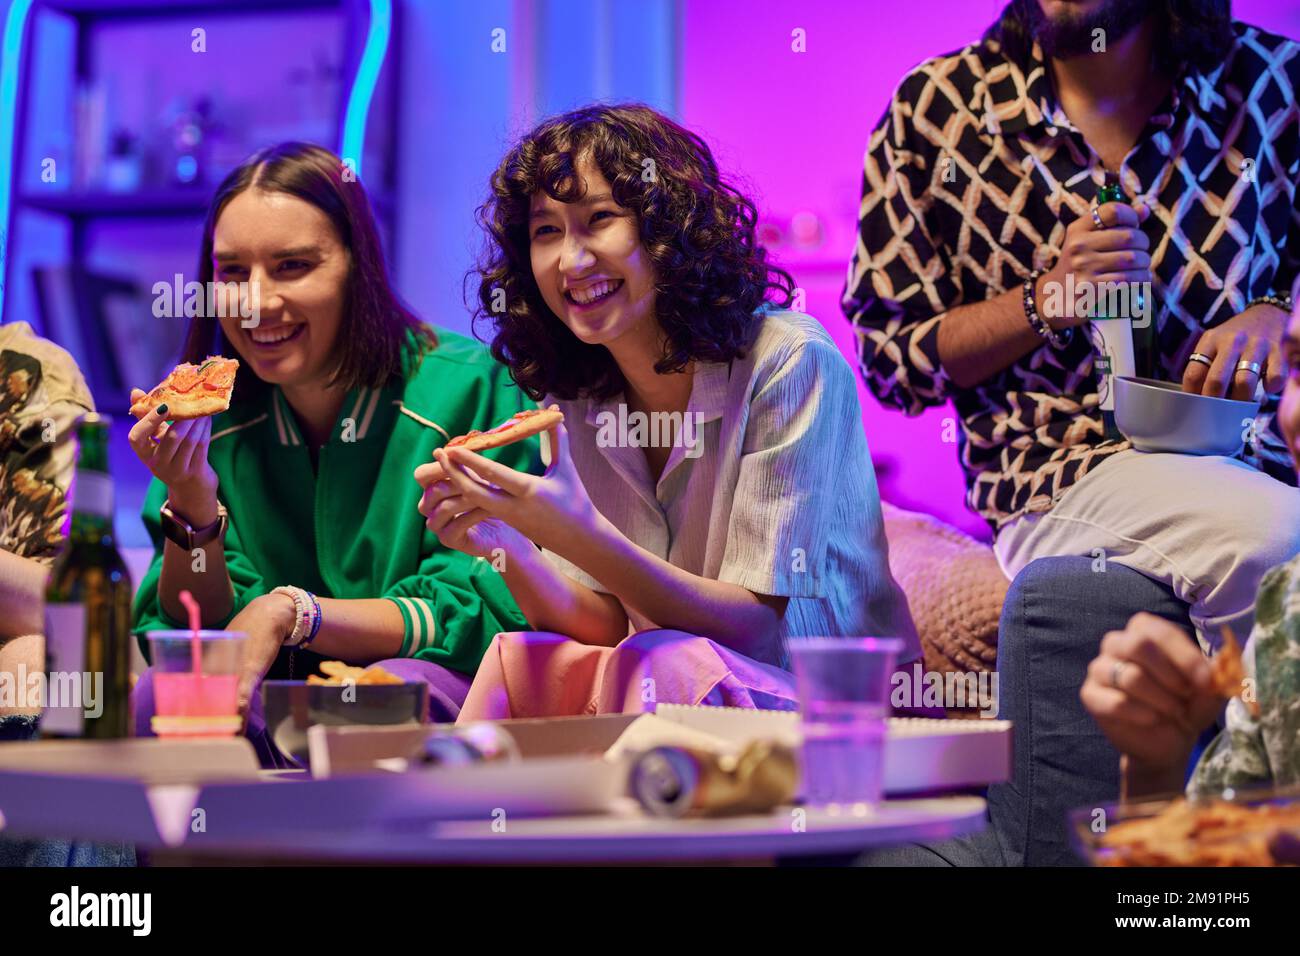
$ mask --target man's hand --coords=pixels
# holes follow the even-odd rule
[[[1079,697],[1112,744],[1144,773],[1185,768],[1196,740],[1202,730],[1214,721],[1223,703],[1212,687],[1210,665],[1200,650],[1184,631],[1163,619],[1144,612],[1134,616],[1123,631],[1109,632],[1102,641],[1099,656],[1091,663]]]
[[[1210,367],[1199,361],[1188,361],[1182,383],[1183,391],[1246,401],[1253,400],[1258,382],[1263,380],[1266,393],[1275,394],[1282,390],[1285,377],[1285,366],[1280,353],[1280,345],[1289,318],[1285,310],[1264,303],[1250,308],[1222,324],[1203,333],[1198,340],[1194,351],[1212,360]],[[1258,375],[1247,369],[1237,370],[1237,364],[1242,361],[1254,362],[1262,367]]]
[[[1084,284],[1147,282],[1151,281],[1149,240],[1139,227],[1150,215],[1150,208],[1143,204],[1132,206],[1121,203],[1105,203],[1098,208],[1098,214],[1107,227],[1098,230],[1090,215],[1076,219],[1067,226],[1061,254],[1054,266],[1039,279],[1034,293],[1039,313],[1055,330],[1081,325],[1092,319],[1091,314],[1057,315],[1045,308],[1047,283],[1055,282],[1064,288],[1067,275],[1073,275],[1076,288]]]

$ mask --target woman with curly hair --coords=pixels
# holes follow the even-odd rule
[[[755,205],[723,179],[704,140],[646,106],[589,106],[545,121],[511,149],[491,178],[491,196],[478,213],[488,244],[480,265],[477,318],[493,325],[492,352],[527,394],[562,409],[565,421],[549,434],[550,466],[545,476],[524,475],[460,447],[442,448],[416,473],[428,526],[446,546],[495,561],[535,633],[497,635],[471,688],[461,719],[650,709],[662,702],[793,708],[785,638],[794,635],[901,635],[915,657],[917,645],[904,597],[890,575],[880,505],[851,368],[816,320],[790,311],[794,279],[769,263],[755,239]]]

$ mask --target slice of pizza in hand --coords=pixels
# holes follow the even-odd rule
[[[462,447],[476,452],[508,445],[548,430],[563,422],[565,417],[556,404],[547,409],[530,409],[522,410],[500,425],[488,431],[473,431],[450,440],[445,447]]]
[[[230,403],[239,361],[219,356],[211,356],[200,365],[180,364],[157,386],[146,395],[133,403],[129,412],[138,418],[164,402],[168,406],[167,419],[172,420],[183,420],[207,417],[228,410]]]

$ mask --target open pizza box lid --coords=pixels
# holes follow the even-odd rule
[[[207,783],[218,781],[260,786],[264,780],[253,746],[243,737],[184,740],[145,738],[104,741],[64,740],[21,741],[0,744],[0,834],[135,843],[148,846],[173,842],[168,832],[184,828],[200,791]]]

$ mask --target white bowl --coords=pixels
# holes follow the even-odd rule
[[[1235,456],[1241,452],[1245,434],[1258,411],[1259,403],[1207,396],[1182,391],[1181,384],[1148,379],[1120,376],[1115,379],[1115,422],[1120,432],[1139,450],[1149,452],[1170,452],[1197,455]]]

